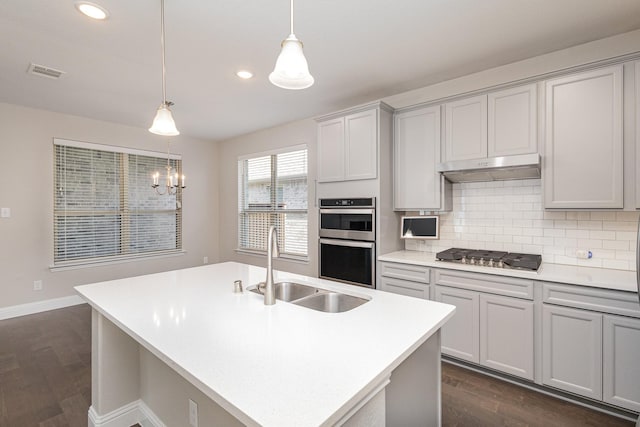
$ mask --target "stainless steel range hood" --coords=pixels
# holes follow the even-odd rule
[[[450,182],[470,182],[525,179],[540,178],[541,173],[540,160],[540,154],[526,154],[524,155],[518,155],[469,160],[456,161],[441,163],[437,165],[436,170],[446,177]]]

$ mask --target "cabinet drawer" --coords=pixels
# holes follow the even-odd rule
[[[533,300],[533,290],[534,280],[505,277],[485,274],[462,272],[450,270],[435,270],[435,283],[438,285],[468,289],[477,291]]]
[[[419,298],[425,299],[429,299],[429,286],[425,284],[416,282],[408,281],[385,277],[381,277],[379,289],[385,291],[397,294]]]
[[[426,284],[430,284],[430,268],[413,265],[382,262],[381,264],[381,276],[386,277],[412,281]]]
[[[579,308],[601,312],[640,318],[640,308],[636,294],[631,292],[618,291],[552,283],[543,283],[543,302],[563,306]]]

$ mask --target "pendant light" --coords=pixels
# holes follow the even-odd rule
[[[162,87],[163,101],[157,110],[155,117],[149,131],[155,134],[166,136],[174,136],[179,135],[179,131],[177,129],[169,107],[175,104],[166,100],[166,87],[165,52],[165,40],[164,17],[164,0],[161,0],[161,36],[162,58]]]
[[[291,15],[290,19],[291,23],[290,34],[281,44],[282,49],[277,59],[274,70],[269,76],[271,83],[282,88],[296,90],[308,88],[314,84],[314,79],[309,72],[308,65],[303,52],[303,43],[295,37],[293,26],[293,6],[294,0],[291,0]]]

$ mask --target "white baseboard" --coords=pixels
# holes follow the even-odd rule
[[[85,303],[85,301],[78,295],[74,295],[70,296],[40,301],[24,304],[0,308],[0,320],[38,313]]]
[[[121,407],[111,412],[104,415],[98,415],[92,405],[88,413],[88,427],[129,427],[137,423],[144,427],[167,427],[142,400],[137,400]]]

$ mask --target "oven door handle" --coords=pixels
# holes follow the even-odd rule
[[[336,208],[328,209],[320,209],[320,214],[364,214],[373,215],[376,209],[348,209]]]
[[[318,240],[320,244],[326,244],[338,246],[352,247],[365,248],[373,248],[375,244],[374,242],[355,241],[349,240],[325,239],[322,238]]]

